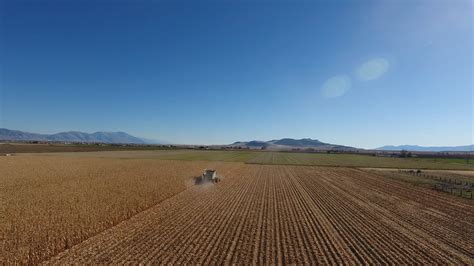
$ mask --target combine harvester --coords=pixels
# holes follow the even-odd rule
[[[221,177],[217,176],[217,173],[215,169],[205,169],[202,175],[196,178],[196,183],[200,184],[203,183],[211,182],[216,183],[220,182],[220,178]]]

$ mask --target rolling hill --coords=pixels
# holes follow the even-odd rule
[[[255,149],[283,150],[302,149],[328,150],[339,150],[341,151],[358,150],[357,148],[346,146],[327,143],[321,142],[321,141],[309,138],[298,139],[286,138],[281,139],[266,141],[259,141],[255,140],[251,141],[243,141],[235,142],[229,146],[236,147],[247,147]]]

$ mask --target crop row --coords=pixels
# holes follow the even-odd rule
[[[342,168],[331,168],[230,164],[220,164],[223,181],[217,185],[195,186],[124,222],[60,254],[49,262],[59,263],[118,263],[131,262],[175,264],[179,263],[206,264],[212,263],[267,264],[282,263],[371,264],[472,264],[473,248],[473,224],[469,214],[473,206],[471,201],[464,200],[357,170]]]

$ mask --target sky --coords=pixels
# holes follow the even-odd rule
[[[364,148],[373,148],[385,145],[415,144],[428,146],[463,145],[474,143],[473,121],[473,6],[471,0],[383,1],[208,1],[97,0],[93,1],[73,0],[0,0],[0,127],[39,133],[53,133],[65,131],[124,131],[136,136],[178,144],[228,144],[236,141],[277,139],[285,137],[318,139],[325,142]]]

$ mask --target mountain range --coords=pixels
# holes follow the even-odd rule
[[[236,147],[247,147],[255,149],[263,149],[261,148],[272,150],[289,150],[297,148],[302,149],[308,149],[310,148],[320,150],[338,150],[342,151],[357,150],[357,148],[346,146],[333,144],[322,142],[318,140],[309,138],[298,139],[286,138],[281,139],[266,141],[259,141],[255,140],[251,141],[243,141],[235,142],[229,146]]]
[[[156,141],[142,138],[136,137],[124,132],[102,132],[88,133],[77,131],[64,132],[53,134],[40,134],[2,128],[0,128],[0,140],[17,141],[44,141],[102,143],[131,144],[158,144]],[[284,150],[301,149],[329,150],[344,151],[352,151],[359,150],[358,148],[322,142],[318,140],[309,138],[297,139],[287,138],[277,139],[278,140],[262,141],[255,140],[249,141],[239,141],[227,146],[236,147],[248,147],[252,149]],[[434,147],[426,147],[415,145],[403,145],[399,146],[385,146],[375,149],[382,151],[398,151],[405,150],[409,151],[436,152],[450,151],[455,152],[470,151],[474,151],[474,145]],[[165,143],[160,141],[159,143]]]
[[[453,151],[451,152],[470,151],[474,151],[474,145],[456,146],[449,146],[431,147],[427,147],[415,145],[401,145],[399,146],[384,146],[376,149],[376,150],[393,151],[402,151],[400,150],[415,151],[436,152]]]
[[[102,132],[88,133],[76,131],[63,132],[54,134],[42,134],[32,133],[15,130],[11,130],[3,128],[0,128],[0,140],[19,141],[48,141],[71,142],[103,143],[110,143],[133,144],[143,144],[150,143],[151,141],[139,138],[128,134],[124,132]]]

